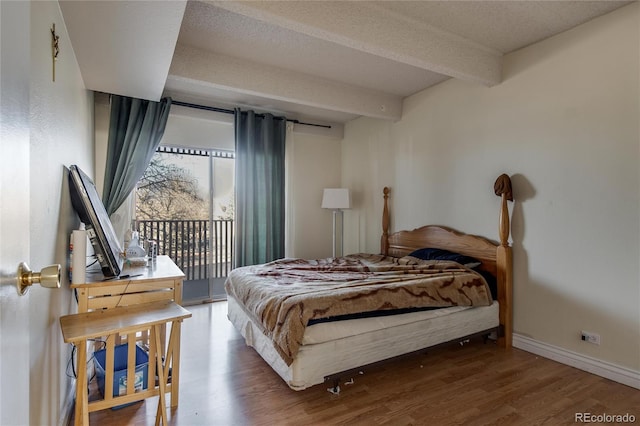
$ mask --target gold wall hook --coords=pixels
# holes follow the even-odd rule
[[[60,288],[61,269],[61,265],[58,264],[49,266],[42,269],[41,272],[32,272],[26,263],[22,262],[18,267],[17,274],[17,290],[20,295],[25,295],[28,291],[31,285],[38,282],[42,287],[49,288]]]

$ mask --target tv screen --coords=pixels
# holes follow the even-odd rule
[[[123,263],[121,246],[113,228],[112,224],[93,182],[78,166],[72,165],[69,170],[69,180],[70,194],[73,207],[86,227],[87,233],[104,276],[109,277],[119,276]]]

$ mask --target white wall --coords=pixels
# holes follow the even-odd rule
[[[234,134],[233,115],[200,110],[174,105],[172,105],[170,114],[162,141],[162,145],[173,146],[184,146],[192,148],[206,148],[211,149],[234,150]]]
[[[352,209],[345,211],[344,217],[345,253],[356,253],[361,252],[378,253],[380,249],[380,239],[382,232],[383,188],[390,185],[396,191],[393,183],[395,172],[395,149],[393,141],[392,126],[391,122],[367,118],[361,118],[348,123],[345,127],[345,135],[342,146],[342,187],[350,188],[352,195]]]
[[[61,289],[51,290],[36,285],[29,291],[30,318],[30,424],[58,424],[70,402],[71,380],[66,374],[71,348],[63,342],[58,317],[76,311],[76,303],[70,290],[66,272],[69,235],[80,222],[71,205],[65,166],[76,164],[88,173],[93,175],[93,95],[85,89],[57,2],[31,2],[31,26],[24,31],[30,31],[31,43],[31,74],[30,78],[31,130],[30,156],[31,202],[30,220],[31,226],[31,252],[29,264],[35,271],[55,262],[61,264],[64,270]],[[56,82],[52,81],[51,41],[50,28],[54,22],[59,36],[60,53],[56,65]]]
[[[288,132],[287,153],[289,158],[287,174],[289,179],[288,186],[289,193],[288,198],[289,222],[287,228],[288,233],[287,256],[311,259],[330,257],[332,253],[332,211],[321,208],[323,189],[340,187],[341,175],[340,149],[341,139],[304,133]]]
[[[346,125],[342,151],[342,184],[358,190],[359,206],[349,217],[349,249],[379,250],[382,186],[392,186],[392,230],[409,229],[433,222],[496,239],[499,202],[492,189],[495,178],[503,172],[512,176],[516,200],[512,207],[512,234],[514,250],[514,332],[539,341],[640,372],[640,260],[639,87],[639,3],[635,3],[579,27],[506,56],[503,82],[492,89],[451,79],[405,100],[402,119],[396,123],[361,118]],[[601,334],[600,347],[579,341],[580,329]]]

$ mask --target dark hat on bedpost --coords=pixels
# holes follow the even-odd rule
[[[512,189],[510,177],[505,174],[501,174],[496,180],[494,186],[494,191],[497,196],[505,195],[507,200],[513,201]]]

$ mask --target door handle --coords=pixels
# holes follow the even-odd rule
[[[26,263],[22,262],[18,267],[17,274],[17,290],[20,295],[25,295],[28,291],[31,285],[38,282],[42,287],[49,288],[60,288],[61,269],[61,265],[57,264],[45,267],[39,272],[32,272]]]

